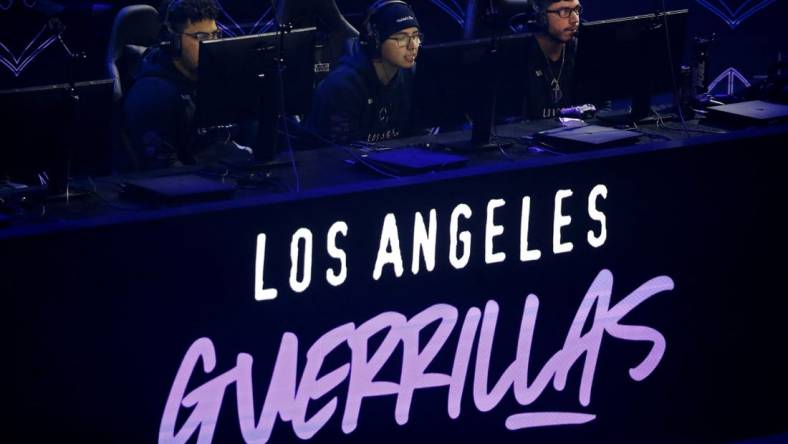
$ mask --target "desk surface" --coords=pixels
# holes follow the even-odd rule
[[[74,197],[61,196],[55,199],[27,198],[28,203],[15,206],[14,211],[6,212],[6,219],[0,229],[0,239],[39,234],[102,224],[164,217],[198,211],[212,211],[241,206],[255,205],[404,185],[483,174],[512,169],[529,168],[665,149],[687,148],[722,140],[745,140],[754,134],[788,132],[788,126],[730,132],[691,121],[684,127],[675,122],[664,125],[647,125],[636,129],[644,135],[637,144],[596,150],[583,150],[548,147],[528,139],[534,132],[560,126],[556,121],[536,121],[497,126],[495,133],[501,147],[467,154],[469,161],[464,168],[397,177],[383,174],[361,164],[365,150],[338,146],[311,150],[295,151],[297,174],[293,170],[287,151],[280,154],[283,164],[257,172],[257,184],[241,186],[230,201],[185,205],[167,206],[129,201],[120,197],[121,184],[128,179],[191,173],[232,184],[249,173],[234,172],[224,166],[204,166],[146,172],[132,175],[96,178],[74,181],[69,191]],[[442,134],[421,136],[388,141],[386,147],[427,146],[436,151],[448,151],[447,145],[468,140],[470,131],[458,131]],[[5,190],[6,200],[12,203],[26,192]]]
[[[96,181],[97,196],[30,208],[27,215],[0,230],[0,293],[10,307],[0,327],[12,344],[4,362],[14,378],[5,400],[11,414],[3,431],[27,442],[195,442],[282,442],[395,444],[400,442],[723,443],[788,431],[784,405],[788,394],[785,316],[784,261],[773,259],[788,243],[783,213],[788,177],[784,172],[785,127],[775,127],[723,135],[650,129],[656,136],[636,146],[562,155],[517,147],[475,155],[467,167],[411,177],[387,178],[346,162],[348,155],[337,149],[297,152],[302,191],[241,190],[230,200],[153,209],[116,199],[117,178]],[[499,127],[499,135],[518,137],[531,127]],[[292,185],[293,174],[286,167],[272,172],[281,181]],[[418,140],[445,141],[452,134]]]

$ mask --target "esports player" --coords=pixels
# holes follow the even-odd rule
[[[210,142],[207,137],[197,135],[194,123],[198,68],[199,42],[221,37],[216,21],[219,10],[214,0],[166,0],[161,8],[163,43],[160,47],[152,47],[145,53],[140,70],[124,100],[124,124],[137,158],[140,168],[157,168],[195,163],[198,155]]]
[[[414,12],[408,4],[399,0],[379,0],[369,8],[360,33],[359,42],[360,50],[342,60],[338,66],[321,82],[316,91],[311,112],[307,120],[307,127],[324,138],[341,143],[356,141],[376,142],[404,135],[409,131],[410,99],[415,62],[423,37]]]
[[[560,108],[573,105],[572,99],[573,71],[577,46],[577,34],[582,6],[578,0],[532,0],[536,25],[535,38],[529,43],[526,61],[526,75],[527,81],[524,108],[525,117],[529,119],[540,119],[557,117]]]

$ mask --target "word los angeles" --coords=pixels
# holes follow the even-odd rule
[[[484,235],[484,262],[490,264],[504,262],[507,258],[506,253],[501,251],[500,238],[505,228],[499,221],[499,213],[511,204],[503,199],[490,199],[482,216],[477,215],[469,205],[462,203],[455,206],[448,217],[449,229],[449,248],[448,261],[453,268],[458,270],[464,268],[470,262],[472,236]],[[371,277],[377,281],[386,273],[393,273],[398,279],[405,273],[399,226],[404,221],[393,213],[387,213],[383,220],[374,264],[370,264]],[[442,219],[434,208],[426,216],[419,211],[413,216],[411,270],[414,276],[419,273],[423,261],[425,271],[430,272],[435,268],[438,237],[437,222]],[[312,282],[314,239],[313,231],[302,226],[292,234],[290,242],[290,261],[289,288],[296,293],[301,293],[307,290]],[[332,286],[337,287],[345,283],[348,277],[348,253],[339,247],[340,239],[348,236],[349,226],[345,221],[336,221],[327,230],[325,251],[334,262],[333,266],[325,270],[325,280]],[[573,222],[572,215],[566,212],[566,200],[574,196],[574,191],[570,189],[560,189],[554,195],[552,221],[552,254],[570,253],[574,247],[573,241],[563,238],[562,232]],[[608,191],[606,185],[600,184],[593,187],[587,195],[587,215],[596,225],[595,229],[587,231],[585,238],[589,245],[595,248],[601,247],[607,240],[607,219],[605,213],[599,209],[600,200],[606,199]],[[529,243],[529,227],[531,220],[531,197],[525,196],[514,205],[519,205],[520,216],[519,233],[519,259],[523,262],[540,260],[543,252]],[[255,271],[255,300],[269,300],[277,297],[279,290],[274,287],[266,287],[265,280],[266,249],[267,237],[265,233],[259,233],[256,242]],[[482,233],[475,234],[467,228],[473,218],[483,217],[485,222]]]

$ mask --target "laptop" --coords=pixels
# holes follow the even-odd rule
[[[422,173],[457,167],[467,164],[468,158],[461,155],[432,151],[415,147],[402,147],[388,150],[378,151],[373,151],[363,157],[364,161],[376,167],[401,175]]]
[[[607,127],[596,125],[587,125],[585,126],[570,128],[559,128],[547,130],[535,133],[533,137],[535,140],[546,143],[557,148],[580,149],[588,149],[601,148],[620,145],[634,144],[642,134],[638,132]]]
[[[129,180],[124,183],[123,196],[129,199],[164,204],[190,203],[229,198],[236,189],[234,185],[204,178],[200,176],[189,174]]]
[[[710,107],[706,109],[708,118],[726,123],[745,125],[767,125],[784,121],[788,121],[788,105],[774,103],[756,100]]]

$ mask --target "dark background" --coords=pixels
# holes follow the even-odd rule
[[[208,375],[195,370],[189,391],[233,366],[238,352],[252,354],[256,412],[260,411],[283,332],[298,335],[298,367],[303,369],[307,348],[324,333],[349,321],[358,325],[383,312],[394,311],[410,318],[438,302],[455,306],[461,315],[494,299],[500,306],[490,374],[494,382],[513,360],[524,300],[530,292],[540,299],[530,366],[531,379],[560,348],[586,291],[601,269],[609,269],[614,276],[611,307],[651,278],[667,275],[675,282],[675,289],[658,293],[633,309],[621,322],[655,328],[666,338],[666,353],[654,372],[641,382],[632,381],[627,372],[648,354],[648,343],[619,340],[604,334],[589,407],[580,406],[577,395],[582,363],[573,366],[564,392],[549,387],[531,406],[517,406],[510,392],[495,409],[482,413],[473,405],[470,367],[460,417],[452,421],[446,411],[446,388],[417,390],[407,426],[394,423],[394,396],[364,400],[357,430],[346,435],[340,427],[347,382],[311,404],[312,411],[337,395],[341,407],[309,443],[487,442],[492,443],[726,443],[788,431],[784,406],[788,391],[785,317],[788,312],[783,262],[774,258],[786,245],[785,217],[779,216],[786,187],[782,153],[786,135],[772,131],[771,136],[739,138],[654,150],[635,149],[609,157],[597,153],[569,162],[555,160],[534,168],[496,168],[476,175],[405,180],[367,187],[357,186],[262,201],[230,201],[142,213],[127,213],[65,225],[46,234],[0,238],[1,295],[12,305],[1,337],[12,339],[9,435],[24,437],[23,442],[137,443],[154,442],[169,389],[186,350],[197,338],[209,337],[216,347],[217,368]],[[438,211],[436,269],[413,276],[410,270],[413,213]],[[300,227],[307,227],[315,234],[312,285],[298,295],[288,289],[290,237]],[[370,278],[385,214],[396,214],[406,272],[398,280],[389,265],[378,282]],[[544,411],[576,411],[598,415],[587,425],[538,428],[510,433],[503,424],[509,414]],[[473,216],[459,225],[472,232],[471,262],[461,271],[449,265],[449,214],[460,201],[472,207]],[[348,281],[340,287],[330,287],[323,278],[326,268],[336,266],[325,250],[327,228],[338,219],[348,223],[348,236],[339,242],[348,254]],[[507,200],[494,219],[506,229],[495,245],[508,256],[501,264],[484,264],[485,205],[494,197]],[[585,241],[586,231],[599,228],[586,214],[587,193],[599,183],[607,185],[608,195],[598,206],[608,218],[608,241],[596,250]],[[557,255],[551,252],[553,200],[557,189],[574,190],[563,210],[573,221],[562,236],[575,244],[573,252]],[[280,289],[276,300],[254,302],[255,239],[262,231],[268,236],[265,275],[266,286]],[[241,443],[233,386],[227,390],[213,443]],[[530,247],[542,250],[541,260],[523,263],[518,259],[520,198],[531,196]],[[429,370],[446,373],[451,367],[459,324]],[[270,443],[298,442],[289,423],[277,422]],[[399,347],[377,379],[398,381],[401,351]],[[348,362],[349,349],[343,345],[331,353],[323,371]],[[742,155],[745,147],[759,155]],[[369,347],[376,350],[382,334]]]
[[[92,80],[106,77],[103,61],[105,56],[107,40],[115,13],[123,6],[136,3],[147,3],[157,6],[159,2],[111,1],[95,2],[80,0],[0,0],[0,89],[59,83],[75,80]],[[782,1],[770,0],[664,0],[667,9],[691,8],[690,36],[708,36],[715,32],[719,38],[711,50],[710,79],[725,76],[714,88],[715,93],[732,93],[767,73],[768,66],[786,54],[786,40],[783,29],[784,20],[788,15],[788,4]],[[430,43],[461,39],[467,0],[411,0]],[[260,30],[259,22],[268,23],[271,16],[269,0],[219,0],[224,12],[220,22],[242,34]],[[593,20],[652,12],[663,5],[663,1],[587,0],[583,2],[585,10],[583,20]],[[337,0],[340,10],[352,24],[359,26],[369,1],[364,0]],[[84,53],[87,58],[77,63],[70,63],[62,44],[53,38],[59,27],[47,26],[51,17],[57,17],[63,27],[62,39],[72,52]],[[730,89],[726,73],[734,73]]]

